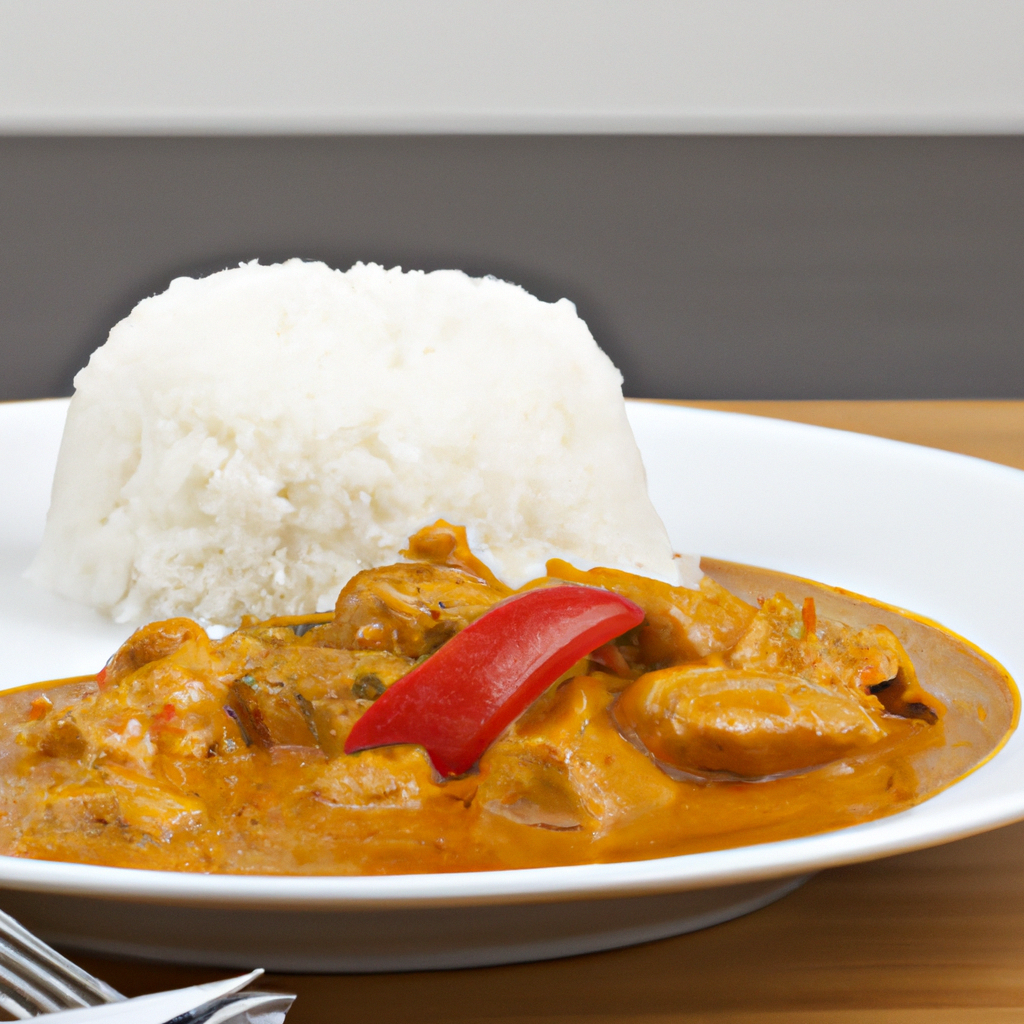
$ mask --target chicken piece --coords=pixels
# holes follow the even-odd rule
[[[709,665],[682,665],[646,674],[624,691],[614,709],[615,717],[626,733],[635,736],[658,761],[692,775],[703,776],[726,773],[743,778],[765,778],[813,768],[872,746],[888,734],[881,721],[882,707],[875,698],[845,687],[825,686],[779,672],[745,670]]]
[[[374,650],[345,650],[323,643],[316,627],[299,638],[289,630],[289,643],[265,642],[259,635],[255,645],[240,630],[219,643],[218,651],[224,659],[224,669],[233,683],[247,674],[261,684],[265,682],[275,687],[286,683],[298,688],[306,699],[313,701],[322,698],[353,697],[371,700],[412,669],[413,659]],[[230,641],[238,648],[232,653],[226,649]]]
[[[206,808],[201,800],[163,779],[156,780],[141,776],[116,765],[107,765],[73,781],[59,782],[49,788],[42,800],[29,810],[22,828],[23,841],[41,840],[50,843],[66,834],[98,837],[108,828],[134,842],[144,836],[165,843],[176,835],[194,831],[207,821]]]
[[[35,731],[37,735],[36,746],[41,753],[49,757],[71,760],[77,760],[83,757],[89,747],[76,722],[72,712],[67,711],[55,720],[42,724]]]
[[[310,702],[311,712],[311,726],[316,738],[316,743],[329,760],[344,756],[344,744],[355,723],[361,716],[367,706],[371,703],[371,699],[359,700],[340,698],[324,698]]]
[[[268,751],[276,747],[291,747],[318,748],[313,706],[299,691],[283,685],[273,688],[259,683],[249,674],[231,686],[229,702],[226,707],[227,712],[238,724],[243,740],[247,746],[256,745]]]
[[[310,748],[310,756],[322,754],[330,758],[343,755],[344,741],[355,722],[390,685],[409,671],[413,662],[387,653],[344,651],[312,647],[300,641],[285,651],[278,651],[262,665],[240,677],[230,687],[227,713],[237,722],[242,742],[272,751],[282,748]]]
[[[506,587],[489,583],[462,569],[426,563],[399,563],[360,572],[347,583],[340,593],[332,622],[309,631],[313,643],[347,649],[385,651],[412,658],[427,656],[509,594]]]
[[[201,628],[187,620],[170,620],[170,628],[163,630],[160,622],[137,632],[116,654],[98,688],[58,715],[51,714],[28,723],[21,735],[21,742],[45,756],[93,765],[101,760],[122,765],[140,774],[151,775],[153,759],[163,752],[185,757],[204,758],[235,729],[222,711],[229,681],[223,679],[225,660],[218,645],[212,645]],[[167,653],[157,656],[157,650],[166,647]]]
[[[33,829],[53,835],[67,832],[91,835],[97,834],[106,826],[119,824],[121,818],[119,802],[113,788],[99,777],[88,783],[67,782],[54,784],[46,793],[44,798],[33,808],[24,824],[26,832]]]
[[[344,650],[325,646],[314,628],[298,638],[289,629],[290,643],[276,637],[266,638],[260,627],[243,631],[266,645],[258,657],[235,658],[235,678],[231,685],[227,708],[238,724],[241,743],[272,750],[289,747],[317,747],[329,758],[340,756],[349,731],[361,715],[387,688],[413,668],[413,660],[385,652]]]
[[[482,809],[524,825],[557,830],[584,830],[598,836],[641,815],[667,807],[672,800],[674,783],[620,735],[608,711],[613,695],[606,683],[618,684],[615,678],[579,675],[541,697],[481,758],[479,787],[476,798]]]
[[[100,773],[117,798],[118,822],[137,832],[165,842],[178,833],[193,831],[202,825],[207,817],[207,810],[201,800],[184,792],[164,779],[157,781],[136,774],[119,766],[108,765]]]
[[[917,717],[934,723],[943,711],[942,704],[921,689],[911,661],[894,633],[880,624],[859,630],[831,620],[818,620],[811,602],[808,616],[781,593],[764,602],[747,631],[726,656],[727,665],[737,669],[789,674],[821,686],[853,689],[863,694],[876,694],[887,711],[906,717]]]
[[[331,762],[319,778],[317,788],[312,795],[317,802],[354,811],[377,810],[420,810],[426,797],[435,797],[441,788],[435,780],[429,761],[421,749],[410,746],[397,746],[365,751],[353,756]]]
[[[582,571],[559,558],[547,562],[547,575],[553,579],[605,588],[631,600],[644,610],[646,618],[638,633],[638,659],[646,668],[656,668],[704,657],[731,648],[748,627],[756,612],[753,607],[731,594],[708,576],[701,578],[699,589],[679,587],[614,569],[600,568]]]
[[[518,824],[560,831],[575,831],[594,824],[594,819],[577,792],[567,766],[544,748],[533,750],[527,748],[513,752],[508,750],[490,757],[480,805],[487,812],[501,816]]]
[[[148,624],[135,631],[115,653],[97,679],[103,685],[114,685],[144,665],[169,656],[189,642],[204,644],[209,643],[206,633],[198,623],[186,618],[174,618]]]
[[[403,557],[415,562],[421,562],[458,568],[477,577],[508,596],[513,591],[499,580],[487,566],[471,552],[468,542],[465,527],[452,525],[443,520],[438,520],[435,524],[422,529],[409,538],[409,548],[401,553]]]
[[[294,686],[296,700],[308,720],[318,746],[329,759],[342,756],[346,739],[354,724],[367,708],[395,682],[410,671],[413,666],[413,660],[385,652],[320,649],[320,653],[332,655],[338,664],[331,670],[311,670],[310,657],[315,651],[303,650],[291,651],[293,657],[300,655],[303,672],[296,675]]]
[[[251,747],[277,752],[291,748],[306,752],[306,757],[340,757],[347,733],[372,701],[411,669],[413,660],[382,652],[340,650],[317,646],[309,634],[299,639],[291,630],[272,631],[257,627],[243,629],[211,644],[203,633],[158,660],[146,662],[111,685],[92,693],[71,709],[29,720],[22,731],[22,742],[46,757],[89,764],[115,763],[140,775],[154,776],[154,762],[161,756],[196,760],[242,754]]]

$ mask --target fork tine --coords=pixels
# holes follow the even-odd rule
[[[125,997],[110,986],[94,977],[60,954],[4,912],[0,911],[0,961],[11,960],[38,983],[52,990],[54,994],[69,1000],[61,1009],[124,1001]]]
[[[0,1008],[12,1018],[18,1020],[28,1019],[38,1015],[35,1009],[27,1009],[24,1004],[7,993],[3,986],[2,980],[0,983]]]
[[[93,1005],[78,989],[66,983],[60,975],[43,970],[35,959],[26,955],[14,945],[0,936],[0,967],[13,976],[43,993],[57,1004],[57,1009],[67,1009]]]
[[[20,1019],[24,1019],[35,1016],[40,1013],[49,1013],[68,1008],[53,999],[51,995],[34,985],[19,973],[10,969],[4,964],[0,964],[0,989],[3,1008]]]

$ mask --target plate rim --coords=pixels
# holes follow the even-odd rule
[[[716,887],[791,876],[941,845],[1024,819],[1024,783],[1014,792],[978,800],[959,810],[954,828],[940,820],[909,827],[916,809],[929,803],[844,829],[775,842],[645,860],[490,871],[368,876],[297,876],[210,874],[125,868],[0,856],[0,888],[110,899],[257,910],[283,909],[377,909],[485,905],[624,897]],[[918,456],[964,466],[964,461],[1018,482],[1024,471],[963,454],[855,432],[744,413],[629,399],[626,406],[669,416],[725,421],[760,421],[784,432],[843,435],[867,446],[915,450]],[[0,403],[0,412],[17,414],[17,407],[66,408],[69,399],[40,399]],[[1005,745],[984,767],[997,765],[1006,755]]]

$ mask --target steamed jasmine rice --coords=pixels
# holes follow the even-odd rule
[[[42,547],[29,573],[35,581],[128,623],[186,613],[208,623],[236,624],[242,615],[295,614],[332,608],[340,587],[358,570],[397,561],[410,533],[439,518],[466,525],[476,552],[513,586],[543,573],[546,559],[559,556],[583,567],[605,565],[692,586],[700,575],[695,559],[674,559],[666,532],[648,497],[642,461],[627,422],[619,374],[567,300],[546,304],[515,285],[454,271],[410,272],[359,263],[346,272],[293,259],[280,265],[248,264],[201,279],[177,278],[164,293],[140,302],[76,377]]]

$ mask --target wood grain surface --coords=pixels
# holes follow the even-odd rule
[[[778,401],[680,402],[670,403],[771,417],[875,435],[961,453],[1024,469],[1024,400],[979,400],[975,401]]]
[[[1024,826],[1020,824],[934,849],[821,873],[794,894],[755,914],[697,933],[618,951],[543,963],[462,971],[360,976],[273,975],[266,986],[299,993],[288,1024],[389,1024],[444,1021],[460,1024],[862,1024],[1006,1024],[1024,1021]],[[1024,469],[1024,402],[848,402],[693,403],[701,406],[766,415],[877,434],[988,458]],[[77,955],[77,962],[132,995],[224,976],[223,972],[121,962]]]

